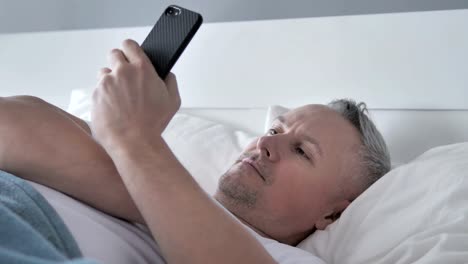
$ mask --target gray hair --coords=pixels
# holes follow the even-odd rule
[[[328,104],[328,107],[334,110],[351,123],[359,132],[362,145],[361,144],[359,153],[360,163],[359,175],[352,177],[357,179],[358,190],[355,190],[356,194],[352,196],[357,196],[388,172],[391,168],[391,164],[390,155],[383,137],[377,129],[373,122],[369,119],[366,104],[362,102],[358,104],[353,99],[337,99],[339,100],[334,100]]]

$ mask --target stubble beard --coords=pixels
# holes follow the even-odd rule
[[[229,205],[225,204],[225,206],[233,206],[239,209],[243,208],[246,209],[250,209],[254,208],[257,202],[258,195],[259,195],[258,191],[253,189],[249,186],[239,180],[239,177],[230,177],[231,174],[236,173],[242,173],[239,171],[233,171],[229,170],[222,175],[219,181],[218,186],[218,191],[224,196],[223,203],[229,203]]]

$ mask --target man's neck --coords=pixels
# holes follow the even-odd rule
[[[242,218],[238,216],[232,212],[231,212],[235,217],[245,225],[251,229],[259,235],[266,238],[273,239],[275,238],[273,238],[264,232],[254,226]]]
[[[286,237],[275,237],[262,230],[246,219],[242,217],[237,213],[235,211],[237,210],[232,210],[231,206],[235,209],[235,205],[228,206],[230,205],[222,203],[222,199],[217,199],[220,197],[213,196],[214,200],[221,206],[230,213],[236,218],[243,224],[248,227],[256,233],[262,237],[272,239],[281,243],[290,245],[295,246],[309,235],[315,232],[316,228],[314,226],[311,230],[307,230],[306,232]]]
[[[256,227],[252,224],[238,215],[234,212],[229,209],[229,207],[224,205],[220,200],[215,197],[213,197],[215,201],[217,201],[221,207],[222,206],[225,209],[241,222],[243,224],[252,230],[259,235],[266,238],[273,239],[275,239]]]

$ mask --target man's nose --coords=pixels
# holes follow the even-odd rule
[[[278,161],[279,159],[278,147],[277,144],[278,144],[277,139],[273,138],[275,136],[263,136],[258,139],[257,143],[257,147],[260,151],[260,158],[266,158],[271,161],[274,162]]]

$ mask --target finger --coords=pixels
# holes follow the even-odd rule
[[[103,75],[108,74],[112,72],[112,70],[106,67],[102,68],[101,68],[98,73],[97,78],[97,79],[101,79]]]
[[[110,62],[112,68],[114,69],[120,64],[128,63],[128,61],[122,50],[118,49],[112,49],[110,53],[108,58]]]
[[[168,90],[169,95],[173,98],[175,98],[180,104],[180,96],[177,83],[176,76],[171,72],[170,72],[165,79],[165,83]]]
[[[149,59],[143,50],[139,45],[138,43],[133,40],[129,39],[126,39],[123,43],[123,50],[128,59],[129,63],[146,63],[151,64],[150,60]]]

